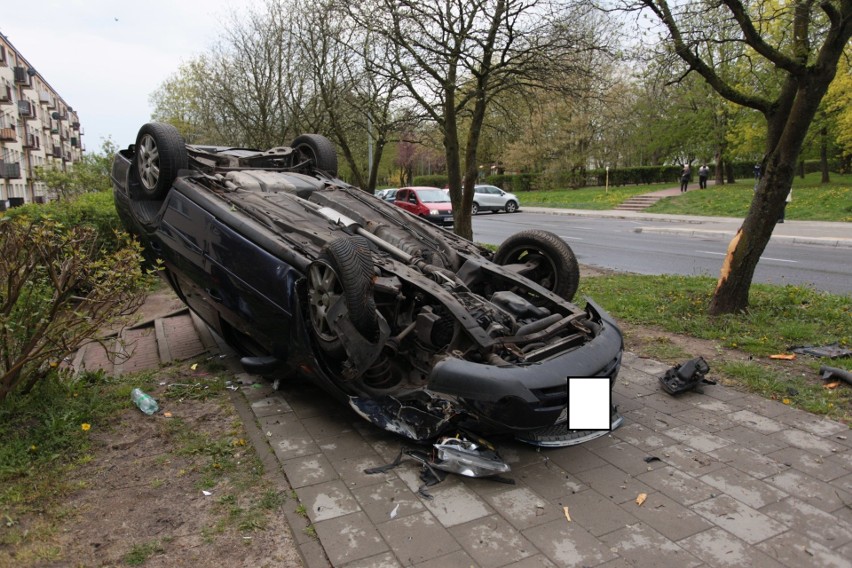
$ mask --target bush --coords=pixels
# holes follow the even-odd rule
[[[445,174],[435,174],[431,175],[415,176],[413,179],[413,186],[421,186],[443,188],[448,185],[448,176]]]
[[[102,249],[106,252],[116,252],[120,244],[115,236],[116,232],[123,232],[123,228],[116,212],[112,192],[85,193],[70,201],[55,201],[44,204],[28,204],[8,210],[4,215],[7,218],[16,219],[24,217],[35,222],[40,222],[46,219],[52,219],[64,227],[88,226],[94,230],[98,249]]]
[[[145,279],[141,267],[141,248],[125,234],[108,247],[100,246],[95,229],[90,225],[69,225],[48,217],[33,219],[22,215],[0,218],[0,403],[16,389],[25,394],[40,380],[55,370],[63,359],[91,340],[117,317],[135,310],[143,299],[141,285]]]
[[[530,191],[542,189],[550,189],[542,183],[543,179],[542,174],[521,173],[523,174],[498,174],[486,176],[486,184],[494,185],[506,191],[514,193]]]

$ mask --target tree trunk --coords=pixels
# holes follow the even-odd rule
[[[818,106],[834,74],[828,73],[798,88],[793,80],[788,82],[786,88],[794,90],[782,93],[781,100],[792,101],[786,108],[777,109],[771,114],[767,114],[767,155],[762,164],[762,176],[756,187],[749,211],[740,229],[730,243],[709,308],[710,315],[742,312],[747,309],[749,290],[755,269],[786,204],[786,198],[790,190],[803,143]]]
[[[829,166],[828,161],[828,134],[827,129],[825,126],[820,129],[820,157],[822,177],[821,178],[821,183],[826,184],[830,182]]]
[[[718,148],[715,155],[715,185],[721,186],[725,183],[724,179],[723,162],[722,153],[722,149]]]
[[[733,166],[729,160],[725,160],[725,172],[727,179],[727,183],[731,184],[735,183],[735,178]]]

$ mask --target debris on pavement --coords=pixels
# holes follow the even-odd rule
[[[852,355],[852,349],[841,347],[838,342],[833,344],[822,346],[802,346],[792,347],[789,349],[795,353],[811,355],[817,357],[838,358]]]
[[[642,506],[646,500],[647,498],[647,494],[645,493],[640,493],[637,497],[635,501],[637,505],[638,506]]]
[[[393,462],[386,465],[365,469],[366,474],[384,473],[399,466],[403,460],[403,456],[409,457],[422,464],[420,477],[424,484],[418,491],[421,496],[431,499],[426,489],[443,481],[446,477],[446,472],[477,478],[486,478],[505,483],[514,484],[514,480],[499,475],[510,470],[509,465],[501,459],[492,445],[486,441],[473,435],[460,433],[453,437],[443,437],[433,444],[431,452],[403,447]]]
[[[770,359],[777,360],[796,360],[797,356],[794,354],[781,353],[779,354],[773,354],[769,356]]]
[[[563,506],[563,511],[567,521],[570,522],[572,521],[571,516],[570,518],[569,510],[568,506]]]
[[[702,357],[697,357],[686,362],[680,365],[676,365],[665,372],[665,374],[659,378],[662,388],[669,394],[674,395],[690,390],[695,389],[700,383],[715,385],[715,381],[709,380],[704,377],[710,370],[709,366]]]
[[[852,385],[852,372],[843,369],[822,365],[819,370],[822,379],[828,383],[840,381],[846,382],[848,384]]]

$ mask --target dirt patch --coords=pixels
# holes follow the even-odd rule
[[[125,411],[108,431],[96,433],[95,455],[90,463],[77,470],[76,478],[83,488],[71,497],[66,506],[74,512],[58,535],[63,566],[143,565],[152,567],[207,566],[302,566],[281,507],[296,505],[281,488],[274,488],[261,476],[262,469],[225,391],[208,400],[171,400],[166,403],[171,417],[160,414],[148,417],[134,408]]]

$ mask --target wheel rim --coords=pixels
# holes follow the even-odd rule
[[[547,255],[541,254],[537,249],[520,248],[511,251],[507,258],[509,261],[505,264],[516,264],[535,263],[535,267],[528,272],[524,270],[523,276],[537,283],[546,289],[552,291],[556,289],[557,281],[557,268]]]
[[[516,206],[514,202],[509,202],[506,207],[507,212],[512,213],[516,210]]]
[[[327,319],[328,312],[340,297],[343,292],[337,274],[331,266],[321,261],[317,261],[309,267],[308,275],[309,287],[310,320],[314,330],[321,339],[328,342],[335,341],[337,337]]]
[[[141,182],[146,189],[150,191],[155,190],[160,173],[159,162],[159,154],[156,142],[151,135],[145,134],[142,138],[136,150],[138,158],[138,167]]]
[[[475,203],[473,203],[471,211],[471,213],[475,215],[476,214],[478,213],[478,205]]]

